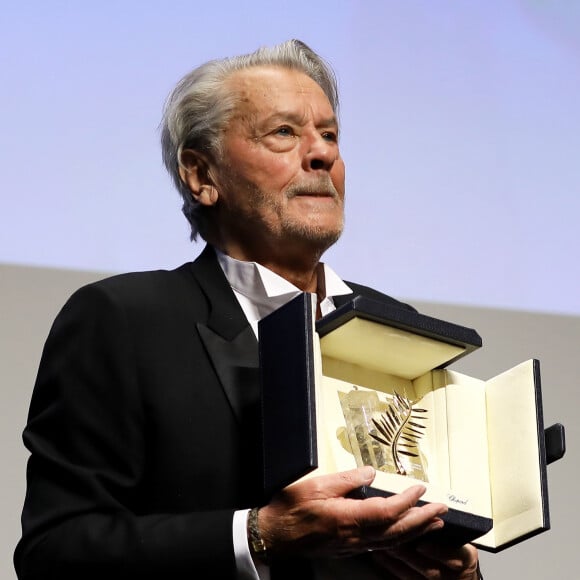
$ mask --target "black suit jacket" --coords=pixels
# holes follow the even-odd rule
[[[257,505],[261,502],[258,358],[257,341],[212,251],[208,246],[196,260],[173,271],[144,272],[116,276],[82,288],[71,297],[55,321],[43,353],[24,437],[31,454],[28,466],[28,484],[23,516],[23,537],[14,555],[19,579],[150,579],[235,578],[235,566],[232,543],[232,511]],[[408,307],[382,294],[349,282],[355,293]],[[334,300],[338,306],[352,295]]]

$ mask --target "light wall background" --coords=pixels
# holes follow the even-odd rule
[[[488,578],[573,578],[579,565],[573,526],[580,515],[572,483],[578,475],[576,411],[580,403],[575,365],[580,337],[580,167],[580,4],[563,0],[491,0],[484,2],[373,0],[212,2],[210,6],[185,1],[129,0],[72,3],[31,1],[3,5],[0,18],[0,105],[3,115],[0,137],[0,379],[2,403],[1,443],[5,486],[1,497],[0,578],[13,578],[11,554],[18,537],[26,455],[19,440],[43,342],[57,310],[76,287],[107,272],[173,267],[196,256],[200,248],[190,244],[180,202],[161,166],[157,128],[164,99],[179,78],[200,62],[299,37],[328,59],[336,69],[341,91],[341,146],[347,165],[347,225],[343,238],[325,257],[344,278],[365,283],[418,305],[424,312],[476,328],[484,338],[484,348],[453,367],[484,379],[534,356],[542,361],[546,423],[564,421],[568,430],[569,452],[565,460],[549,467],[553,530],[499,555],[483,557]]]

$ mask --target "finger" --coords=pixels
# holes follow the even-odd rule
[[[392,549],[411,542],[428,533],[436,531],[440,529],[444,526],[444,522],[439,518],[426,518],[419,513],[415,514],[413,509],[411,512],[389,526],[385,526],[381,531],[377,528],[367,529],[362,532],[365,543],[368,549]]]
[[[304,480],[285,488],[286,491],[291,492],[296,498],[313,499],[322,499],[343,497],[358,488],[370,485],[374,479],[375,475],[375,469],[369,466],[365,466],[357,469],[324,475]]]
[[[449,569],[455,571],[462,571],[466,570],[475,571],[477,567],[478,557],[478,553],[475,547],[468,544],[458,548],[455,548],[433,542],[421,542],[416,545],[417,552],[434,561],[439,562]]]
[[[384,551],[377,551],[372,554],[375,565],[381,571],[381,577],[384,577],[383,571],[388,572],[388,578],[392,578],[394,580],[423,580],[427,577],[422,574],[410,566],[404,561],[394,556],[391,552],[382,550]],[[431,577],[436,578],[436,576]]]
[[[358,502],[354,505],[357,511],[357,520],[361,526],[367,526],[382,525],[390,523],[398,519],[416,505],[421,496],[425,493],[426,489],[423,485],[415,485],[398,494],[393,495],[386,498],[382,497],[369,498]],[[423,506],[421,514],[416,514],[417,517],[422,517],[429,519],[441,515],[446,512],[448,508],[444,504],[436,503],[428,503]]]
[[[419,548],[420,544],[416,544],[412,546],[402,546],[392,551],[390,556],[405,563],[405,565],[420,574],[426,578],[438,578],[444,580],[454,580],[472,578],[476,571],[477,567],[477,551],[470,546],[465,546],[465,550],[459,549],[449,549],[441,545],[431,544],[432,553],[435,557],[424,555]],[[472,549],[474,558],[468,558],[464,560],[459,557],[459,552],[472,553]],[[447,559],[449,553],[455,557]],[[440,554],[436,553],[439,548]]]
[[[426,504],[420,507],[415,507],[411,505],[422,491],[421,489],[410,489],[405,492],[407,499],[396,496],[392,496],[388,498],[373,498],[361,501],[355,501],[351,506],[353,511],[348,519],[353,519],[355,523],[346,545],[347,550],[363,551],[370,549],[385,549],[392,548],[415,539],[427,533],[440,529],[444,524],[439,515],[447,511],[447,507],[442,504]]]
[[[384,498],[371,498],[357,503],[354,507],[357,512],[354,517],[361,534],[371,541],[375,541],[380,545],[381,543],[396,544],[415,538],[442,527],[444,522],[439,517],[449,510],[444,504],[436,503],[427,503],[420,507],[416,507],[417,501],[426,489],[422,486],[413,486],[400,494]]]

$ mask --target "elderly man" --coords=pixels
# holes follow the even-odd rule
[[[120,275],[88,286],[75,293],[56,319],[44,350],[24,438],[31,453],[22,537],[14,558],[20,579],[263,578],[312,574],[319,578],[477,578],[477,551],[471,546],[449,549],[422,540],[422,535],[441,527],[445,505],[415,506],[425,489],[419,485],[391,498],[348,499],[349,492],[373,481],[372,467],[306,479],[283,490],[265,505],[261,495],[257,321],[303,291],[317,294],[317,316],[323,316],[356,293],[409,308],[378,292],[339,279],[319,258],[339,237],[343,228],[344,164],[339,152],[338,101],[334,76],[326,64],[302,42],[292,41],[245,56],[207,63],[183,78],[166,104],[162,135],[164,160],[183,198],[183,210],[192,227],[192,239],[199,234],[208,244],[198,259],[175,270]]]

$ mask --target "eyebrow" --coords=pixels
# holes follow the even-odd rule
[[[260,124],[275,124],[276,122],[289,121],[302,126],[305,122],[305,116],[296,114],[296,113],[288,111],[282,111],[273,114],[263,120]],[[316,127],[335,127],[338,129],[339,126],[338,121],[335,115],[316,123]]]

